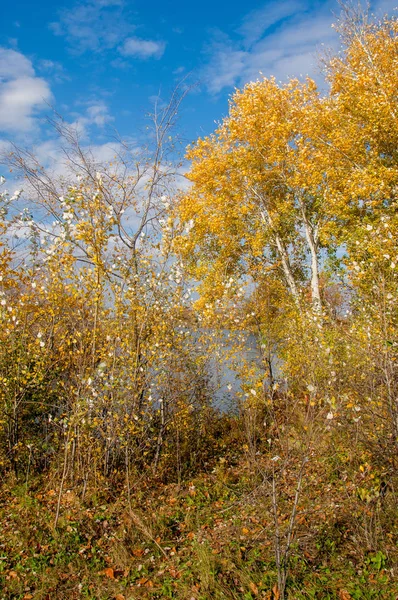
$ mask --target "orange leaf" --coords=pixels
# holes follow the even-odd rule
[[[343,590],[339,590],[339,600],[352,600],[352,598],[351,596],[346,590],[342,589]]]
[[[279,590],[277,585],[275,585],[272,590],[274,595],[274,600],[279,600],[280,596]]]
[[[114,569],[110,567],[106,568],[102,571],[102,574],[111,579],[115,579],[114,574]]]
[[[258,588],[254,582],[250,582],[249,587],[251,591],[252,591],[255,596],[257,596],[259,592]]]
[[[11,570],[8,574],[10,578],[14,579],[17,578],[17,579],[19,578],[17,573],[16,572]]]
[[[169,571],[170,575],[174,578],[178,579],[181,575],[181,572],[173,568],[170,568]]]

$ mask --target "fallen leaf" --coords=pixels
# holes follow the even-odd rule
[[[272,590],[274,595],[274,600],[279,600],[280,596],[280,593],[277,585],[275,585]]]
[[[114,573],[114,569],[110,567],[106,568],[102,571],[102,574],[111,579],[115,579]]]
[[[252,591],[255,596],[257,596],[259,592],[258,588],[254,582],[250,582],[249,587],[251,591]]]
[[[178,579],[181,575],[181,572],[173,568],[170,568],[169,571],[170,575],[174,578]]]
[[[9,571],[8,576],[9,574],[9,577],[13,579],[18,578],[18,574],[14,571]]]

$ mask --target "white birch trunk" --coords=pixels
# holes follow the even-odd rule
[[[319,275],[318,243],[318,230],[317,226],[313,227],[310,223],[305,212],[304,206],[301,205],[303,219],[306,237],[310,252],[311,258],[311,296],[313,311],[318,314],[322,314],[322,305],[320,292]]]
[[[299,294],[293,274],[290,263],[288,253],[280,237],[277,233],[273,233],[273,238],[278,251],[280,257],[285,278],[287,284],[290,292],[292,295],[297,306],[299,305]],[[264,222],[272,229],[272,221],[270,216],[267,210],[263,210],[265,211],[261,211],[261,215]]]

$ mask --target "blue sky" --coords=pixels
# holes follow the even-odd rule
[[[131,139],[138,139],[143,131],[144,117],[159,94],[165,99],[177,82],[190,72],[190,81],[200,83],[185,101],[181,111],[180,131],[187,143],[209,132],[228,111],[228,97],[234,88],[261,75],[275,75],[278,80],[308,74],[317,76],[317,53],[323,46],[337,48],[338,42],[331,26],[340,9],[335,1],[292,0],[285,2],[203,0],[198,3],[179,0],[167,3],[156,0],[43,0],[34,4],[29,0],[5,1],[0,27],[0,145],[8,138],[27,145],[34,144],[43,161],[54,151],[55,141],[44,119],[52,106],[69,122],[78,127],[85,143],[95,144],[100,157],[107,158],[115,131]],[[376,13],[392,12],[398,0],[374,0],[372,7]]]

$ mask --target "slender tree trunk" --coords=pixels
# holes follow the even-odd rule
[[[60,484],[58,498],[57,502],[56,513],[54,523],[54,529],[56,529],[58,524],[59,517],[63,491],[65,481],[67,472],[67,466],[68,452],[70,436],[70,429],[68,429],[67,435],[65,439],[64,448],[64,456],[63,469]]]
[[[278,233],[273,230],[273,222],[267,206],[267,202],[263,195],[257,191],[253,186],[249,189],[256,197],[260,201],[262,209],[260,211],[261,218],[263,222],[271,232],[280,258],[285,279],[290,292],[298,308],[300,307],[299,297],[299,293],[293,273],[290,263],[288,252],[283,242]]]
[[[161,422],[157,442],[157,446],[156,451],[153,468],[154,473],[156,473],[158,465],[163,444],[164,439],[165,425],[165,411],[164,400],[160,403],[160,408]]]
[[[274,232],[273,237],[281,262],[284,276],[290,292],[297,306],[299,306],[299,294],[290,263],[287,249],[278,234]],[[272,230],[272,220],[270,214],[266,208],[261,212],[261,216],[264,223]]]
[[[302,203],[301,208],[306,237],[311,257],[311,300],[314,313],[321,314],[322,312],[322,305],[320,292],[319,275],[319,269],[318,248],[319,244],[318,239],[318,226],[312,226],[307,217],[304,207]]]
[[[288,253],[286,249],[279,236],[275,233],[274,238],[278,251],[280,257],[285,278],[290,291],[297,305],[299,304],[299,294],[293,274],[290,263]]]

